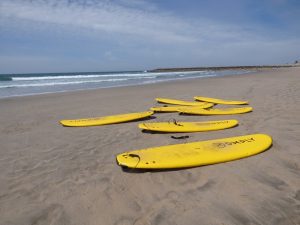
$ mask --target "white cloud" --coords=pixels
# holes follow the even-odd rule
[[[0,46],[4,47],[0,53],[0,67],[2,71],[31,71],[44,71],[58,71],[128,69],[178,66],[259,64],[264,63],[268,64],[284,62],[294,58],[299,58],[299,41],[295,41],[287,34],[280,37],[277,32],[273,32],[270,27],[251,25],[244,26],[239,20],[233,23],[207,19],[200,16],[187,18],[180,17],[180,13],[174,14],[164,11],[150,1],[140,0],[79,0],[75,1],[67,0],[0,0],[0,28],[2,32],[0,38]],[[25,34],[20,38],[20,33]],[[15,65],[20,65],[16,70]],[[21,39],[25,36],[26,40]]]
[[[191,44],[208,40],[220,40],[224,41],[228,40],[241,41],[250,37],[250,35],[252,39],[254,34],[246,29],[239,26],[220,22],[213,22],[203,18],[192,20],[185,19],[169,12],[163,12],[157,9],[154,4],[141,0],[128,0],[110,1],[104,0],[100,1],[86,0],[71,1],[65,0],[37,0],[33,1],[25,0],[1,0],[0,5],[0,22],[6,21],[7,24],[15,22],[14,27],[18,26],[25,25],[31,29],[53,29],[54,26],[63,30],[72,29],[72,33],[76,28],[78,33],[82,33],[82,28],[88,29],[102,35],[126,34],[131,38],[139,38],[151,42],[155,42]]]
[[[194,36],[186,34],[192,29],[191,25],[173,16],[149,10],[143,10],[139,8],[126,7],[109,1],[79,1],[71,3],[65,0],[24,1],[14,0],[2,0],[0,4],[0,18],[5,19],[12,20],[29,21],[35,23],[35,26],[41,25],[44,27],[53,24],[66,27],[70,26],[74,27],[91,29],[100,32],[117,33],[140,36],[154,39],[158,41],[179,42],[192,42],[198,40]],[[135,3],[131,1],[131,4]]]
[[[156,5],[152,4],[151,2],[143,0],[119,0],[120,4],[122,4],[126,6],[135,7],[141,8],[142,9],[153,10],[157,10],[157,9]]]

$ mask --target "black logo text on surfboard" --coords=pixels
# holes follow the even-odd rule
[[[235,141],[227,142],[214,143],[212,144],[219,148],[225,148],[225,147],[234,145],[239,144],[247,143],[255,141],[255,139],[253,138],[249,138],[247,139],[243,139]]]

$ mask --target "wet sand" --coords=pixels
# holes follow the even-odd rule
[[[188,225],[201,224],[207,225],[248,224],[300,224],[300,67],[265,70],[255,74],[185,80],[145,85],[94,90],[0,99],[0,225],[54,224],[89,225],[109,224],[122,225],[133,224],[137,225],[182,224]],[[226,130],[194,133],[189,134],[190,138],[183,140],[170,138],[172,134],[155,134],[143,133],[137,128],[138,122],[80,128],[63,127],[57,122],[62,119],[73,119],[144,111],[157,104],[154,99],[160,97],[191,100],[195,95],[238,100],[249,100],[254,111],[246,114],[222,116],[184,116],[173,113],[155,114],[151,121],[167,121],[171,119],[182,121],[237,119],[240,123],[238,127]],[[164,145],[244,135],[254,133],[265,133],[273,136],[273,145],[267,152],[245,159],[219,164],[179,170],[152,172],[123,171],[115,162],[115,156],[125,151]]]

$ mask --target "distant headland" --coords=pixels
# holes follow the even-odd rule
[[[205,67],[195,67],[169,68],[159,68],[151,70],[148,70],[148,72],[172,72],[189,71],[193,71],[212,70],[239,70],[243,69],[247,70],[256,69],[274,68],[291,67],[299,66],[300,65],[297,60],[294,64],[290,64],[272,65],[264,65],[246,66],[223,66]]]

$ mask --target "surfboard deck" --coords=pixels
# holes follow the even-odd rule
[[[206,103],[203,102],[200,102],[186,101],[179,100],[175,99],[161,98],[156,98],[156,101],[160,103],[163,103],[176,105],[193,106],[200,106]]]
[[[76,127],[94,126],[112,124],[130,121],[136,120],[148,117],[152,115],[154,113],[151,111],[147,111],[145,112],[141,112],[125,114],[121,114],[108,116],[101,117],[87,118],[71,120],[61,120],[60,122],[63,126]]]
[[[205,104],[194,106],[184,106],[180,105],[176,106],[171,106],[157,107],[153,107],[149,109],[153,111],[156,112],[179,112],[177,111],[181,108],[189,107],[202,108],[209,108],[214,106],[214,104],[210,103],[205,103]]]
[[[216,121],[194,122],[179,122],[175,121],[171,122],[166,122],[140,123],[138,126],[140,129],[152,131],[163,132],[195,132],[208,131],[225,129],[233,127],[237,125],[239,121],[235,120],[218,120],[220,121]]]
[[[250,112],[254,109],[251,107],[241,107],[239,108],[231,108],[213,109],[199,109],[187,108],[179,109],[178,111],[181,113],[189,114],[202,115],[225,115],[240,114]]]
[[[226,138],[204,141],[164,146],[131,151],[120,154],[116,156],[117,163],[118,165],[126,168],[147,169],[166,169],[183,168],[200,166],[225,162],[239,159],[251,156],[262,152],[268,149],[272,143],[272,139],[269,135],[263,134],[253,134],[249,135]]]
[[[243,105],[248,104],[248,101],[242,101],[228,100],[213,98],[206,97],[200,96],[195,96],[194,99],[198,101],[207,102],[209,102],[217,104],[235,105]]]

